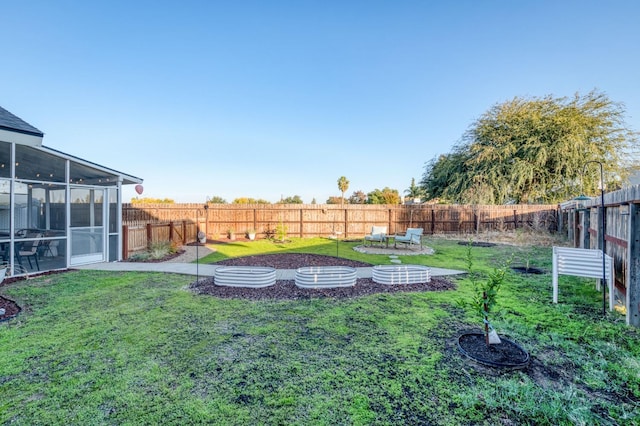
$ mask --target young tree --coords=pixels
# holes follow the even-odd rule
[[[532,203],[554,203],[569,199],[582,192],[595,194],[599,185],[599,173],[595,167],[585,169],[584,165],[591,160],[601,162],[606,173],[605,182],[610,189],[627,180],[630,174],[638,165],[636,147],[638,133],[628,129],[624,121],[624,109],[622,104],[612,102],[605,94],[593,91],[584,96],[576,95],[572,98],[516,98],[494,106],[477,120],[464,135],[461,143],[454,147],[453,152],[427,163],[421,184],[429,198],[439,198],[453,202],[477,204]]]
[[[345,176],[341,176],[337,181],[339,190],[341,191],[341,204],[345,203],[344,202],[344,195],[346,191],[347,191],[349,186],[349,182]]]

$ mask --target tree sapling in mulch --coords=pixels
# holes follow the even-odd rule
[[[464,307],[469,307],[478,312],[483,321],[486,346],[502,343],[499,337],[489,320],[490,315],[495,309],[497,305],[497,295],[505,279],[506,274],[512,261],[513,255],[509,258],[498,267],[496,267],[488,275],[487,280],[481,280],[479,274],[473,269],[473,256],[472,251],[473,243],[470,241],[467,247],[466,258],[467,269],[469,273],[469,277],[473,285],[474,293],[470,300],[459,301],[459,304]]]

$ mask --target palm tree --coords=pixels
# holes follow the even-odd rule
[[[341,198],[341,204],[344,204],[344,195],[346,191],[347,191],[349,186],[349,182],[345,176],[341,176],[337,181],[339,190],[340,190],[342,195]]]
[[[413,199],[420,198],[421,199],[423,195],[423,191],[420,187],[415,184],[415,178],[412,178],[410,187],[403,192],[408,195],[407,196],[407,197],[413,200]]]

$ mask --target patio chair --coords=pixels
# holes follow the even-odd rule
[[[394,235],[394,247],[397,248],[399,243],[404,244],[410,248],[415,245],[420,247],[421,250],[423,247],[422,242],[423,228],[408,228],[405,235]]]
[[[38,254],[38,250],[41,240],[37,239],[36,240],[24,242],[17,251],[16,256],[21,267],[22,267],[22,258],[26,257],[29,263],[30,268],[33,268],[31,260],[32,257],[35,261],[38,272],[39,270]],[[36,234],[28,234],[27,238],[41,238],[42,234],[38,233]]]
[[[387,236],[387,226],[373,226],[370,234],[365,236],[364,239],[363,245],[366,246],[367,240],[372,246],[374,242],[382,243],[386,242]]]

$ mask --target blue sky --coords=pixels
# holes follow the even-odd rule
[[[145,179],[143,197],[170,198],[178,202],[204,202],[207,196],[263,198],[273,202],[297,194],[307,203],[338,195],[337,178],[344,175],[351,181],[347,194],[389,187],[404,193],[414,177],[419,182],[427,161],[450,150],[473,122],[492,106],[518,96],[571,96],[597,90],[626,106],[628,127],[640,131],[640,2],[634,1],[371,1],[188,1],[44,1],[3,2],[1,33],[3,52],[0,73],[0,105],[45,132],[45,145]],[[137,194],[128,186],[123,195],[125,202]]]

